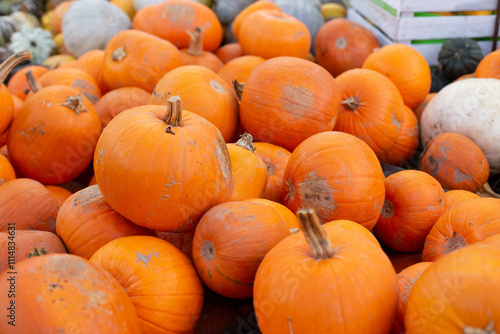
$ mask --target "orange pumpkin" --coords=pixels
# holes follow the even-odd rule
[[[292,153],[285,171],[283,185],[283,194],[284,204],[294,212],[302,208],[314,208],[322,223],[340,219],[352,220],[371,230],[375,225],[383,207],[385,191],[384,182],[385,178],[378,159],[368,145],[359,139],[349,134],[335,131],[330,131],[317,134],[307,139]]]
[[[151,92],[158,81],[168,72],[182,65],[182,60],[178,49],[171,43],[147,33],[137,30],[125,30],[115,35],[108,43],[105,49],[104,61],[102,72],[105,82],[110,90],[123,87],[135,86]]]
[[[220,68],[217,72],[218,75],[230,85],[233,86],[234,79],[239,83],[244,83],[248,78],[251,72],[259,65],[265,61],[263,57],[247,55],[245,56],[238,57],[229,61]]]
[[[55,7],[50,21],[51,25],[51,32],[52,30],[54,36],[62,32],[62,21],[65,14],[69,8],[76,2],[73,0],[68,0],[61,2]]]
[[[356,23],[345,18],[338,18],[334,20],[330,20],[320,27],[317,33],[315,43],[315,52],[317,63],[324,67],[335,77],[348,70],[361,67],[368,56],[372,53],[374,49],[380,47],[378,40],[372,32],[366,28]]]
[[[101,122],[102,129],[104,129],[113,118],[123,111],[134,107],[148,104],[151,94],[142,88],[136,87],[122,87],[110,91],[102,96],[95,105],[95,109]]]
[[[385,183],[385,199],[383,209],[375,226],[374,231],[378,238],[385,244],[395,250],[401,252],[414,252],[421,251],[424,245],[425,239],[434,224],[442,214],[444,205],[443,202],[444,192],[438,181],[428,174],[420,171],[412,170],[404,170],[393,174],[386,178]]]
[[[359,224],[350,220],[334,220],[323,225],[328,226],[328,231],[332,232],[337,229],[339,230],[348,230],[357,234],[365,238],[369,241],[372,242],[379,247],[381,247],[380,243],[376,238],[373,233]]]
[[[300,58],[305,59],[308,55],[311,44],[311,36],[306,25],[294,17],[281,11],[264,9],[253,12],[242,22],[237,39],[242,48],[244,54],[251,55],[260,56],[266,59],[283,56]]]
[[[268,176],[267,167],[260,157],[255,154],[255,149],[252,143],[253,137],[246,132],[236,143],[227,144],[227,147],[231,161],[231,165],[234,183],[233,191],[231,196],[230,201],[238,201],[253,198],[258,198],[263,196],[266,188]]]
[[[245,82],[240,105],[240,120],[244,129],[252,135],[256,141],[268,142],[285,148],[292,151],[304,140],[317,133],[332,130],[336,121],[341,102],[339,85],[323,67],[309,61],[292,57],[279,57],[267,60],[256,67]]]
[[[232,298],[250,298],[253,293],[253,285],[257,268],[267,252],[280,241],[291,234],[290,229],[299,227],[299,222],[295,215],[283,205],[264,199],[250,199],[241,201],[233,201],[216,206],[208,211],[200,221],[195,231],[193,239],[193,262],[203,282],[212,290],[221,295]],[[265,239],[261,238],[265,235]]]
[[[401,127],[404,117],[404,104],[398,89],[389,79],[377,72],[365,69],[353,69],[339,75],[335,80],[338,84],[341,95],[342,103],[334,130],[349,133],[363,140],[379,156],[394,145],[401,131]]]
[[[267,253],[259,267],[255,279],[253,300],[258,324],[262,333],[374,333],[388,333],[397,310],[398,300],[398,291],[396,274],[389,260],[381,248],[370,241],[347,229],[330,228],[328,224],[321,226],[317,217],[313,216],[313,210],[303,210],[298,213],[304,232],[291,235],[280,242]]]
[[[422,256],[423,261],[435,261],[447,254],[465,246],[481,241],[490,236],[500,233],[500,210],[498,210],[500,203],[500,199],[490,198],[478,198],[465,201],[447,210],[437,221],[429,233],[426,239]]]
[[[215,54],[224,64],[235,58],[239,57],[244,56],[242,49],[240,44],[236,42],[232,43],[229,43],[222,46],[215,52]]]
[[[92,160],[95,147],[101,131],[99,118],[91,102],[77,90],[68,86],[52,85],[42,89],[29,98],[12,123],[10,129],[8,139],[8,148],[13,165],[24,175],[46,184],[60,184],[72,180],[83,172]]]
[[[418,121],[420,121],[421,116],[425,108],[429,102],[437,93],[429,93],[425,98],[420,105],[413,109],[414,112],[416,117],[417,117]]]
[[[130,236],[113,240],[102,247],[90,258],[90,262],[106,270],[116,277],[123,288],[130,297],[140,320],[142,333],[193,333],[201,313],[204,298],[202,285],[191,262],[184,254],[172,245],[165,241],[155,237],[145,236]]]
[[[121,113],[111,121],[102,133],[97,146],[94,162],[94,167],[97,183],[106,201],[118,212],[136,224],[158,231],[183,232],[193,230],[203,214],[215,205],[227,201],[231,195],[233,184],[230,161],[225,142],[219,130],[212,124],[200,116],[182,109],[181,100],[177,97],[170,100],[166,107],[150,105],[132,108]]]
[[[500,233],[498,234],[496,234],[487,238],[480,242],[483,244],[487,244],[496,246],[500,246]]]
[[[222,134],[226,142],[231,142],[236,134],[238,123],[238,113],[239,107],[237,98],[232,89],[225,81],[212,71],[204,67],[195,65],[189,65],[180,67],[166,74],[156,85],[150,99],[149,103],[156,105],[165,105],[170,97],[177,95],[182,99],[184,108],[205,118],[217,127]]]
[[[184,48],[180,50],[180,54],[182,59],[182,63],[184,66],[189,65],[197,65],[205,67],[215,72],[216,72],[223,66],[223,62],[213,53],[208,51],[203,51],[203,37],[201,29],[198,27],[193,30],[193,32],[189,32],[190,36],[190,43],[188,48]]]
[[[8,159],[2,155],[0,155],[0,185],[1,185],[16,178],[16,174],[14,169],[12,165]]]
[[[103,50],[94,49],[86,52],[78,58],[72,67],[82,70],[88,73],[95,79],[98,85],[102,96],[109,91],[108,87],[103,77],[102,72],[105,51]]]
[[[72,193],[68,190],[60,186],[50,185],[44,185],[45,188],[56,198],[59,203],[60,207],[62,205],[66,199],[72,195]]]
[[[479,198],[480,197],[476,194],[472,192],[465,190],[450,190],[445,193],[444,200],[444,208],[443,212],[444,212],[453,207],[467,200],[475,198]]]
[[[13,229],[20,230],[34,230],[47,231],[55,233],[55,223],[57,214],[60,207],[59,203],[55,197],[40,183],[34,180],[25,178],[20,178],[8,182],[0,186],[0,211],[3,215],[0,215],[0,231],[5,231]]]
[[[281,11],[280,7],[274,2],[265,0],[259,0],[261,1],[256,1],[251,4],[242,10],[235,18],[232,24],[232,28],[234,37],[238,40],[239,36],[239,32],[242,24],[249,15],[257,11],[264,10],[274,10]]]
[[[476,69],[475,76],[477,78],[493,78],[500,79],[500,50],[496,50],[486,55],[479,63]]]
[[[9,260],[9,254],[15,253],[15,262],[16,264],[30,257],[32,253],[37,251],[44,253],[66,253],[65,247],[61,240],[53,233],[45,231],[27,230],[19,230],[9,229],[8,232],[0,232],[0,272],[10,269],[11,272],[17,266]]]
[[[146,6],[142,8],[138,11],[135,14],[132,20],[132,28],[135,30],[140,30],[146,32],[150,32],[151,30],[150,26],[151,24],[151,16],[153,12],[156,8],[158,4],[152,4]]]
[[[30,89],[28,82],[26,78],[26,71],[30,70],[33,74],[34,78],[37,80],[43,75],[49,71],[48,67],[36,65],[31,65],[24,67],[14,74],[13,74],[9,81],[7,86],[12,95],[17,97],[24,101],[29,93]]]
[[[410,46],[396,43],[384,46],[368,56],[363,64],[363,68],[374,70],[388,77],[398,88],[403,98],[404,103],[409,107],[413,109],[420,105],[430,91],[431,87],[431,70],[425,58],[415,49]]]
[[[17,332],[22,333],[77,333],[88,334],[101,332],[110,334],[127,333],[140,333],[140,323],[133,305],[129,297],[116,279],[106,270],[80,257],[69,254],[48,254],[30,258],[16,264],[15,289],[15,299],[2,292],[0,296],[0,302],[4,305],[12,305],[10,301],[15,300],[15,327]],[[7,271],[0,275],[0,288],[4,291],[9,291],[11,274]],[[12,326],[3,320],[0,324],[0,333],[12,333]],[[5,320],[9,314],[7,307],[3,307],[0,315]]]

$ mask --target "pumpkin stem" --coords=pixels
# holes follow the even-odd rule
[[[239,83],[236,79],[232,81],[234,89],[239,100],[241,100],[242,95],[245,83]]]
[[[463,327],[463,334],[497,334],[495,327],[494,321],[493,320],[484,328],[485,329],[466,326]]]
[[[174,135],[176,134],[172,131],[172,127],[183,126],[182,115],[182,102],[180,96],[171,96],[167,101],[166,109],[166,113],[163,120],[167,125],[166,132]]]
[[[16,66],[23,61],[28,60],[32,58],[31,53],[28,50],[14,54],[7,58],[4,62],[0,64],[0,86],[4,82],[8,75],[14,68]]]
[[[29,86],[31,90],[34,93],[38,92],[42,87],[36,80],[31,70],[27,70],[25,73],[26,78]]]
[[[28,254],[29,259],[30,258],[32,257],[39,256],[49,254],[49,252],[42,247],[43,248],[39,248],[35,247],[33,252]]]
[[[294,234],[300,232],[300,231],[301,230],[296,227],[291,227],[289,230],[290,234]]]
[[[77,113],[75,114],[79,114],[82,112],[88,112],[85,108],[83,95],[79,94],[74,96],[69,96],[62,105],[69,108],[74,111]]]
[[[251,134],[245,132],[245,133],[241,135],[240,139],[235,143],[236,145],[244,148],[252,152],[255,152],[256,149],[255,148],[253,145],[253,138]]]
[[[187,31],[190,37],[190,41],[187,52],[189,55],[196,56],[202,56],[203,54],[203,37],[201,28],[197,27],[196,27],[193,32]]]
[[[330,242],[328,235],[325,230],[321,225],[321,223],[317,215],[313,209],[309,209],[305,210],[297,210],[297,216],[301,224],[304,235],[312,251],[314,258],[319,260],[331,258],[335,255],[335,251]]]
[[[203,246],[203,255],[210,261],[215,257],[216,253],[215,247],[212,241],[205,241],[204,245]]]
[[[477,195],[481,197],[485,197],[498,198],[500,199],[500,195],[493,191],[493,190],[487,181],[480,190],[476,192]]]
[[[127,58],[127,54],[125,50],[124,46],[123,46],[113,51],[112,56],[112,60],[114,61],[121,62],[126,56]]]
[[[350,110],[356,110],[359,106],[363,105],[361,104],[358,97],[347,97],[342,103],[342,105],[346,108]]]

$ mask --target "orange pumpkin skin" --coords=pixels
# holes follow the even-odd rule
[[[410,46],[402,44],[390,44],[379,49],[368,56],[363,64],[363,68],[374,70],[388,77],[398,88],[403,98],[404,103],[412,109],[420,105],[430,91],[431,85],[431,70],[426,60],[420,53]]]
[[[500,199],[490,198],[478,198],[476,199],[470,199],[455,206],[444,212],[435,224],[427,236],[422,256],[423,261],[435,261],[447,254],[465,246],[481,241],[490,236],[500,233],[500,210],[498,210],[500,203]]]
[[[0,155],[0,185],[1,185],[16,178],[16,174],[14,169],[10,162],[7,158],[2,155]]]
[[[72,194],[70,191],[64,188],[59,186],[49,185],[44,185],[45,188],[56,198],[60,205],[61,206],[67,198],[71,196]]]
[[[130,236],[113,240],[102,247],[91,257],[90,261],[111,273],[122,285],[134,305],[141,324],[142,333],[193,333],[202,309],[204,297],[202,284],[192,264],[186,256],[175,247],[167,242],[155,237],[145,236]]]
[[[54,196],[40,183],[34,180],[25,178],[20,178],[8,182],[0,186],[0,211],[3,215],[0,215],[0,231],[6,231],[13,228],[17,230],[36,230],[47,231],[55,233],[55,224],[56,218],[60,205]]]
[[[279,203],[283,203],[282,196],[282,189],[283,177],[287,163],[291,155],[291,152],[281,147],[268,143],[263,142],[253,143],[255,149],[255,153],[265,164],[267,168],[267,182],[263,198],[271,200]]]
[[[437,179],[445,189],[451,190],[456,189],[467,190],[473,192],[480,190],[487,181],[490,173],[488,161],[482,150],[470,139],[463,135],[456,133],[449,132],[447,133],[442,133],[432,139],[425,148],[420,161],[419,169],[431,175]]]
[[[255,141],[268,142],[285,148],[291,152],[304,140],[317,133],[333,130],[341,103],[339,86],[330,74],[320,66],[309,61],[291,57],[278,57],[264,62],[256,67],[245,82],[240,105],[240,121],[245,130],[253,136]]]
[[[414,155],[418,148],[420,140],[419,133],[419,123],[413,111],[405,105],[404,108],[404,115],[400,133],[395,142],[388,150],[378,156],[381,162],[396,165],[400,165],[409,160]]]
[[[25,176],[35,179],[45,184],[60,184],[70,181],[82,173],[92,160],[101,129],[99,118],[91,102],[77,90],[68,86],[52,85],[40,90],[29,99],[17,115],[11,125],[7,144],[13,165]],[[54,147],[60,147],[57,151]]]
[[[342,104],[334,130],[349,133],[361,139],[368,144],[378,157],[394,145],[401,131],[401,127],[404,117],[404,104],[397,87],[386,77],[374,71],[365,69],[354,69],[343,73],[336,78],[341,94]]]
[[[500,50],[496,50],[486,55],[479,63],[476,69],[475,74],[475,78],[493,78],[500,79]]]
[[[3,134],[8,128],[13,118],[15,108],[13,99],[11,94],[7,87],[3,83],[0,86],[0,134]]]
[[[221,295],[231,298],[250,298],[253,293],[253,284],[258,267],[267,252],[280,241],[290,235],[290,229],[294,227],[299,228],[299,222],[297,218],[292,212],[282,205],[265,199],[250,199],[242,201],[233,201],[221,204],[211,209],[205,214],[196,228],[193,240],[193,262],[203,282],[212,290]],[[263,234],[267,237],[262,239]]]
[[[246,82],[251,72],[259,65],[265,61],[263,57],[247,55],[245,56],[238,57],[229,61],[220,68],[216,73],[229,84],[232,85],[234,80],[237,80],[237,82],[242,83]]]
[[[151,23],[151,16],[153,12],[156,9],[157,5],[155,4],[151,4],[153,5],[148,5],[136,12],[132,20],[132,28],[135,30],[139,30],[150,33],[151,29],[150,27]]]
[[[447,333],[453,334],[472,333],[495,333],[500,331],[500,325],[496,319],[500,319],[500,309],[498,305],[500,294],[497,283],[500,279],[500,248],[489,245],[482,245],[478,244],[465,247],[447,255],[438,260],[425,271],[416,282],[409,297],[404,320],[407,334],[413,334],[424,333],[428,334]],[[487,325],[493,326],[487,331]]]
[[[398,293],[396,274],[389,260],[380,247],[364,238],[360,238],[358,233],[346,229],[340,230],[334,225],[332,229],[329,222],[323,226],[332,245],[337,250],[332,258],[320,260],[315,259],[302,233],[297,233],[284,239],[267,253],[257,271],[254,287],[254,305],[259,327],[262,333],[289,333],[292,329],[294,333],[388,333],[397,309]],[[371,259],[360,268],[358,263],[367,257]],[[308,308],[304,305],[325,305],[325,307]],[[376,307],[383,302],[384,308]],[[351,292],[354,285],[356,292]]]
[[[115,35],[108,43],[105,49],[103,68],[102,72],[105,82],[110,90],[122,87],[128,87],[132,86],[141,88],[149,92],[151,92],[158,81],[168,72],[178,67],[182,66],[182,60],[178,49],[171,43],[150,34],[137,30],[125,30]]]
[[[414,112],[416,117],[417,117],[418,121],[420,121],[421,116],[425,108],[429,102],[437,93],[429,93],[425,98],[420,105],[413,109]]]
[[[17,230],[11,229],[7,232],[0,232],[0,273],[10,268],[8,262],[9,256],[9,245],[15,247],[14,251],[10,251],[15,253],[15,263],[17,263],[28,258],[30,253],[32,253],[36,248],[40,250],[43,249],[49,253],[66,253],[66,250],[61,240],[53,233],[45,231],[25,230]],[[8,270],[12,272],[16,270]]]
[[[109,91],[108,87],[103,77],[102,72],[104,57],[104,50],[95,49],[86,52],[77,59],[73,67],[84,71],[88,73],[95,79],[98,85],[102,96]]]
[[[318,31],[315,42],[315,54],[318,64],[324,67],[335,77],[348,70],[361,67],[368,56],[372,53],[375,48],[380,47],[378,40],[372,32],[366,28],[352,21],[342,18],[327,21]]]
[[[398,281],[399,293],[399,297],[398,310],[396,315],[395,324],[393,324],[393,329],[396,325],[397,327],[404,331],[404,317],[409,296],[412,289],[416,282],[426,269],[427,270],[433,263],[431,262],[421,262],[410,266],[403,270],[397,275]],[[394,333],[400,333],[399,331]]]
[[[248,6],[241,11],[235,18],[232,25],[233,34],[237,41],[239,37],[239,32],[242,24],[249,15],[257,11],[262,10],[274,10],[281,11],[280,7],[274,2],[265,0],[261,0],[253,3]]]
[[[118,212],[136,224],[158,231],[182,232],[192,231],[203,214],[216,204],[227,201],[231,195],[233,184],[230,161],[225,142],[216,127],[200,116],[183,110],[182,125],[167,125],[164,119],[167,107],[149,105],[130,109],[121,113],[111,121],[102,133],[97,146],[94,162],[94,167],[97,183],[107,202]],[[192,170],[187,170],[188,166],[193,166]],[[136,140],[142,137],[141,142]],[[131,174],[130,170],[136,171]]]
[[[172,0],[157,5],[155,9],[150,10],[150,20],[147,32],[157,36],[172,43],[179,49],[185,48],[189,46],[190,37],[187,31],[193,31],[194,28],[199,27],[202,29],[203,39],[203,49],[212,52],[216,51],[221,43],[223,34],[222,27],[214,12],[208,7],[197,2],[178,0]]]
[[[358,223],[371,230],[375,225],[383,207],[385,191],[383,172],[379,162],[374,153],[367,144],[355,137],[346,133],[332,131],[314,135],[302,143],[292,154],[287,165],[283,180],[283,194],[284,204],[294,212],[301,208],[314,208],[322,223],[340,219],[346,219]]]
[[[110,91],[102,96],[95,105],[95,109],[101,122],[102,129],[104,129],[111,120],[122,111],[129,109],[133,107],[147,105],[151,94],[142,88],[134,87],[122,87]]]
[[[485,244],[497,246],[500,246],[500,233],[489,237],[480,242],[480,243]]]
[[[232,87],[228,84],[214,72],[204,67],[195,65],[191,65],[178,68],[165,75],[156,85],[150,99],[149,104],[158,105],[165,105],[171,96],[178,95],[182,99],[185,110],[198,114],[216,126],[222,134],[226,142],[232,141],[236,134],[238,123],[238,115],[239,107],[237,98]]]
[[[413,252],[422,251],[426,236],[443,212],[444,207],[443,200],[445,193],[438,181],[426,173],[414,170],[405,170],[393,174],[386,178],[385,185],[385,197],[384,206],[377,222],[374,228],[374,232],[383,243],[395,250],[401,252]]]
[[[444,208],[443,213],[449,209],[467,200],[475,198],[479,198],[480,196],[472,192],[465,190],[450,190],[445,193],[444,200]]]
[[[62,239],[70,253],[89,259],[98,249],[114,239],[134,235],[156,235],[153,231],[147,229],[134,224],[113,210],[105,200],[102,195],[97,185],[94,185],[83,189],[70,196],[68,200],[64,202],[59,211],[56,221],[56,231],[58,236]]]
[[[15,290],[15,318],[16,332],[23,333],[78,333],[87,334],[99,332],[112,334],[125,333],[140,333],[140,323],[131,300],[115,278],[105,270],[80,257],[69,254],[48,254],[27,259],[16,264]],[[0,275],[1,280],[0,285],[3,291],[8,291],[11,283],[7,280],[12,275],[7,271]],[[0,333],[12,333],[12,326],[3,320],[0,324]],[[1,293],[0,302],[4,305],[9,305],[12,298],[8,298],[8,293]],[[5,306],[0,314],[4,320],[8,315],[9,310]]]
[[[30,90],[25,74],[28,69],[33,73],[34,78],[37,80],[43,75],[49,71],[48,67],[37,65],[31,65],[23,68],[18,71],[14,74],[12,76],[9,81],[7,86],[12,95],[17,97],[24,101],[26,98]]]
[[[382,247],[374,235],[368,230],[361,225],[357,223],[350,220],[335,220],[330,222],[326,223],[328,230],[332,232],[336,229],[341,230],[348,230],[354,232],[372,242],[379,247]]]
[[[67,1],[65,1],[60,3],[54,8],[54,12],[51,19],[51,29],[54,35],[58,34],[62,32],[62,21],[65,14],[69,9],[75,1],[71,0]]]
[[[311,37],[308,28],[300,21],[294,17],[277,10],[270,10],[264,9],[252,13],[242,22],[237,39],[242,48],[244,54],[249,55],[261,56],[266,59],[283,56],[306,59],[311,45]]]
[[[224,45],[217,49],[214,54],[225,64],[231,60],[236,58],[239,57],[244,56],[244,54],[239,43],[235,42],[236,43],[229,43]]]
[[[177,248],[192,261],[193,260],[192,251],[192,245],[193,241],[194,231],[188,232],[181,232],[183,233],[175,232],[166,232],[156,231],[156,236],[159,238],[168,242]]]

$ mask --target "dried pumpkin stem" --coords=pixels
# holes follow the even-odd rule
[[[335,251],[330,242],[328,235],[325,230],[322,226],[320,221],[314,210],[310,209],[305,210],[301,210],[297,211],[297,216],[301,224],[304,235],[313,253],[313,257],[318,260],[331,258],[335,255]]]
[[[1,64],[0,65],[0,85],[4,82],[8,75],[15,67],[16,66],[23,61],[31,59],[31,53],[27,50],[22,52],[18,53],[12,55],[8,58]]]
[[[240,101],[241,99],[245,83],[240,83],[236,80],[233,80],[232,83],[237,96]]]
[[[476,192],[477,195],[481,197],[487,197],[496,198],[500,198],[500,195],[493,191],[493,190],[487,181],[480,190]]]
[[[493,320],[484,328],[485,329],[466,326],[463,327],[463,334],[497,334],[495,327],[494,321]]]
[[[182,115],[182,102],[180,96],[172,96],[167,100],[166,111],[163,121],[167,124],[166,132],[175,135],[175,134],[171,128],[176,127],[183,126]]]
[[[33,252],[28,254],[29,259],[30,258],[32,257],[39,256],[49,254],[49,252],[42,247],[40,248],[35,247]]]
[[[190,37],[190,42],[187,51],[189,55],[196,56],[202,56],[203,54],[203,37],[201,28],[197,27],[196,27],[193,32],[189,31],[187,31]]]
[[[70,96],[69,96],[62,105],[69,108],[74,111],[77,113],[75,114],[79,114],[82,112],[88,112],[85,108],[83,95],[78,94],[80,95]]]
[[[31,70],[27,70],[25,73],[26,78],[29,86],[32,92],[33,91],[35,93],[42,89],[42,87],[36,80]]]
[[[235,143],[236,145],[244,148],[252,152],[255,152],[256,149],[255,148],[253,145],[253,139],[252,135],[248,133],[243,133],[245,134],[242,134],[239,140]]]
[[[127,54],[124,47],[123,46],[113,51],[112,56],[112,60],[114,61],[121,62],[126,56],[127,58]]]
[[[347,97],[342,103],[343,106],[348,109],[352,110],[356,110],[361,104],[358,97]]]

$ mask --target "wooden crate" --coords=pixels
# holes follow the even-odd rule
[[[496,0],[375,0],[350,0],[351,7],[349,8],[347,18],[368,28],[378,37],[381,44],[399,43],[410,45],[422,53],[431,66],[438,64],[437,56],[444,40],[451,38],[465,37],[477,39],[485,55],[491,51],[495,19],[495,15],[434,16],[415,16],[415,13],[434,12],[450,12],[484,10],[496,10]]]

